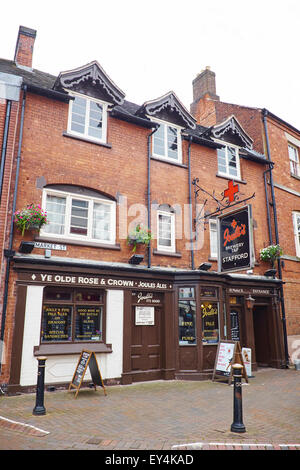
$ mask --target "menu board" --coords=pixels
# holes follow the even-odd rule
[[[101,322],[101,314],[102,308],[99,306],[76,306],[76,317],[75,338],[76,340],[91,341],[98,341],[102,339]]]
[[[228,384],[231,384],[233,374],[233,370],[232,366],[236,363],[240,364],[242,367],[241,372],[242,376],[248,383],[248,378],[246,370],[240,345],[239,341],[234,341],[222,340],[219,344],[215,361],[215,365],[212,380],[217,380],[228,381]]]
[[[221,342],[220,343],[218,351],[217,359],[215,371],[216,374],[224,376],[230,376],[231,370],[231,366],[234,355],[235,347],[235,343]]]
[[[42,342],[55,341],[66,341],[70,340],[71,334],[71,328],[72,306],[43,305],[43,310],[42,333]]]
[[[106,391],[103,382],[101,374],[98,365],[95,353],[91,351],[83,350],[80,355],[72,380],[69,386],[69,392],[71,388],[77,389],[75,394],[75,398],[76,398],[83,380],[83,379],[88,366],[89,368],[93,384],[96,390],[96,384],[102,387],[106,396]]]
[[[239,319],[239,315],[237,311],[233,311],[233,309],[230,313],[231,331],[231,339],[234,341],[240,341],[240,336]]]

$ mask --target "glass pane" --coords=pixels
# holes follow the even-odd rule
[[[71,301],[71,297],[72,297],[71,291],[63,291],[58,289],[52,288],[46,288],[45,291],[45,299],[48,300],[56,300]]]
[[[218,343],[219,339],[218,311],[218,303],[214,302],[202,302],[201,305],[202,330],[202,339],[203,343],[207,343],[211,344]]]
[[[93,302],[103,302],[103,292],[102,292],[95,290],[89,291],[85,289],[84,290],[76,291],[75,295],[75,299],[76,301]]]
[[[76,306],[76,317],[75,336],[75,340],[84,341],[100,341],[102,338],[102,306],[97,306],[84,305],[82,306]]]
[[[47,195],[46,202],[46,208],[47,214],[48,224],[44,226],[44,231],[48,233],[59,234],[64,234],[65,228],[65,218],[66,202],[66,198],[51,195]]]
[[[192,345],[196,344],[196,301],[187,301],[179,300],[179,345]]]
[[[84,126],[73,122],[72,121],[71,128],[72,131],[84,134]]]
[[[179,298],[194,298],[194,288],[188,287],[182,287],[184,288],[179,288]]]
[[[178,159],[178,155],[177,136],[177,129],[172,127],[168,126],[167,133],[168,137],[168,156],[177,160]]]
[[[109,241],[111,237],[111,206],[107,204],[101,203],[94,203],[93,220],[93,232],[92,236],[93,238],[102,240]]]
[[[45,342],[72,341],[71,333],[72,315],[72,306],[43,305],[41,341]]]
[[[102,138],[102,127],[100,127],[94,128],[96,127],[89,127],[88,130],[88,134],[91,138],[92,137],[100,139]],[[101,124],[102,125],[102,123],[98,123]]]
[[[159,215],[159,225],[158,229],[159,235],[159,239],[158,244],[164,246],[168,246],[170,247],[172,243],[171,222],[171,216],[167,216],[160,214]]]
[[[70,233],[76,234],[87,235],[88,219],[88,201],[84,201],[80,200],[72,199],[71,220]]]
[[[153,152],[158,155],[164,156],[165,154],[165,144],[164,131],[164,127],[165,126],[161,125],[160,126],[157,130],[153,135]]]

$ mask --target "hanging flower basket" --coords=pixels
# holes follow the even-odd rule
[[[26,230],[35,230],[39,231],[43,225],[47,224],[47,213],[43,210],[39,204],[37,205],[31,204],[21,210],[14,213],[14,221],[16,226],[21,232],[23,237]]]
[[[277,259],[282,255],[283,251],[280,245],[271,245],[267,247],[260,250],[260,260],[270,262],[271,266],[274,267],[274,264]]]
[[[133,231],[130,232],[127,238],[127,244],[132,247],[132,253],[135,253],[138,245],[145,245],[145,246],[149,245],[150,241],[152,238],[151,232],[149,229],[141,227],[141,224],[138,224]]]

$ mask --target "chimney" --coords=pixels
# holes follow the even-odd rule
[[[192,82],[193,86],[193,99],[194,103],[200,100],[205,94],[209,94],[212,99],[219,101],[219,96],[216,95],[216,86],[215,73],[207,66],[204,71],[203,69]]]
[[[31,29],[20,25],[19,29],[17,41],[15,51],[14,61],[16,64],[18,66],[30,69],[32,69],[32,63],[33,49],[36,36],[36,30]]]

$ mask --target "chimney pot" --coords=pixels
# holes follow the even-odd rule
[[[36,36],[36,30],[31,29],[27,27],[21,26],[20,25],[19,29],[16,46],[15,50],[14,61],[17,66],[25,67],[31,69],[32,67],[32,63],[33,49]]]

